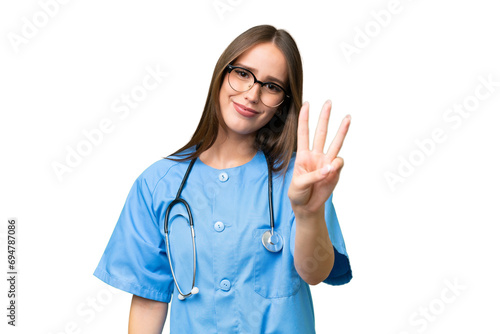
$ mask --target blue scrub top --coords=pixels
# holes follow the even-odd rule
[[[164,221],[167,206],[174,199],[189,163],[162,159],[152,164],[135,181],[104,253],[94,273],[101,280],[119,289],[146,298],[170,303],[170,333],[315,333],[313,305],[309,285],[301,279],[294,267],[295,219],[287,193],[292,176],[295,159],[294,153],[284,180],[280,174],[273,177],[273,196],[275,228],[282,236],[284,245],[281,252],[273,253],[265,249],[261,240],[262,234],[270,228],[268,197],[268,171],[265,157],[262,151],[258,151],[251,161],[241,166],[219,170],[206,165],[198,158],[195,163],[181,195],[190,205],[194,222],[197,257],[196,285],[200,293],[181,301],[177,298],[178,292],[174,284],[166,253]],[[176,204],[170,213],[169,226],[169,241],[174,271],[182,292],[187,293],[191,289],[193,270],[192,244],[187,213],[182,205]],[[323,282],[333,285],[347,284],[353,277],[342,234],[330,196],[325,205],[325,218],[335,253],[335,262],[329,277]]]

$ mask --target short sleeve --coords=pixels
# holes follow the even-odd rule
[[[342,233],[332,201],[332,194],[325,203],[325,219],[330,239],[334,249],[335,258],[334,265],[328,277],[323,281],[326,283],[332,285],[340,285],[348,283],[352,278],[352,272]],[[295,215],[292,215],[292,228],[290,242],[290,248],[293,256],[295,242],[295,234],[296,230]]]
[[[152,190],[153,188],[142,174],[134,183],[127,197],[126,201],[113,232],[97,267],[94,272],[95,276],[111,286],[144,298],[165,302],[170,302],[173,286],[173,281],[164,247],[163,237],[153,208]]]

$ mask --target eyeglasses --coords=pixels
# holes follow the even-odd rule
[[[235,91],[242,92],[248,91],[253,87],[255,83],[259,83],[261,85],[260,94],[260,99],[265,106],[272,107],[278,107],[285,99],[289,97],[281,86],[272,82],[265,82],[259,81],[251,71],[242,67],[229,65],[227,66],[228,72],[228,80],[229,84]]]

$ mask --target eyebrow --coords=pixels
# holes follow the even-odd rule
[[[266,79],[269,79],[276,82],[282,86],[284,89],[286,85],[280,80],[279,79],[272,76],[267,76]],[[248,66],[244,64],[239,63],[235,63],[234,66],[240,66],[250,70],[253,72],[258,72],[258,70],[252,67]]]

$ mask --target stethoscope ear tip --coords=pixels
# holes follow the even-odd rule
[[[179,292],[178,299],[182,301],[183,300],[184,300],[188,297],[199,293],[199,289],[197,287],[193,287],[189,294],[185,295],[184,295],[180,293]]]

